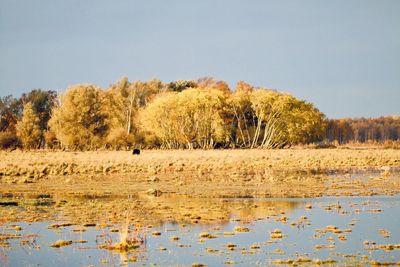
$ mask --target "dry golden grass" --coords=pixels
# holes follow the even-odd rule
[[[384,149],[365,149],[361,150],[349,149],[297,149],[275,150],[255,150],[146,150],[139,156],[132,155],[129,151],[62,152],[50,152],[42,151],[28,152],[18,151],[10,152],[0,151],[0,176],[23,176],[29,179],[35,179],[51,175],[90,174],[129,173],[156,174],[161,173],[177,173],[185,171],[195,171],[201,174],[205,173],[254,171],[259,170],[312,170],[316,171],[327,170],[339,170],[355,168],[380,168],[384,166],[400,167],[400,150]]]
[[[98,198],[114,196],[135,196],[142,195],[157,197],[166,194],[206,197],[313,197],[325,195],[360,195],[381,194],[392,195],[400,191],[398,175],[400,166],[400,150],[370,149],[363,150],[337,149],[332,150],[300,149],[289,149],[285,150],[170,150],[155,150],[143,151],[139,157],[128,152],[103,151],[93,152],[48,152],[44,151],[28,152],[17,151],[11,152],[0,152],[0,193],[21,193],[60,194],[72,194],[76,197],[89,198]],[[353,172],[374,170],[373,174],[368,173],[358,180],[350,177]],[[339,173],[335,178],[332,173]]]

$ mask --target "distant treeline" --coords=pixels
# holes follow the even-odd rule
[[[292,95],[265,88],[255,87],[245,82],[238,82],[234,90],[230,89],[226,82],[207,77],[196,80],[181,80],[165,83],[158,80],[128,82],[128,78],[123,78],[105,89],[92,85],[84,84],[72,86],[59,95],[55,92],[36,89],[17,98],[10,96],[0,98],[0,148],[9,149],[20,147],[27,149],[49,148],[79,150],[106,149],[125,149],[134,147],[157,148],[201,148],[205,149],[218,148],[281,148],[299,144],[305,144],[336,140],[340,143],[357,140],[361,142],[368,140],[397,140],[399,135],[399,118],[390,117],[373,120],[365,120],[364,124],[356,120],[327,120],[324,115],[310,103],[296,98]],[[383,125],[384,130],[377,133],[378,125]]]
[[[373,118],[336,119],[328,120],[326,131],[326,139],[331,142],[336,141],[340,144],[353,143],[378,142],[393,141],[400,140],[400,116],[389,116],[385,117]]]

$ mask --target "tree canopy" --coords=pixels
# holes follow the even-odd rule
[[[40,127],[40,120],[38,114],[34,111],[33,104],[29,102],[24,105],[22,118],[18,122],[16,126],[16,131],[17,135],[21,141],[24,148],[30,149],[39,147],[43,136],[43,132]]]
[[[104,90],[93,84],[80,84],[69,87],[60,95],[55,92],[36,89],[17,98],[10,96],[0,98],[0,148],[22,146],[29,149],[34,148],[91,149],[125,149],[130,147],[207,149],[216,148],[260,148],[265,149],[289,147],[298,144],[306,144],[325,140],[343,143],[351,141],[384,140],[398,140],[400,135],[400,118],[396,117],[381,118],[373,120],[361,119],[328,120],[313,104],[295,97],[289,94],[266,88],[257,87],[242,81],[237,82],[234,90],[230,90],[228,83],[209,77],[205,77],[195,80],[180,80],[164,83],[156,79],[145,81],[129,81],[127,77],[123,77]]]
[[[93,149],[101,147],[103,143],[103,138],[105,135],[108,127],[105,122],[106,116],[103,105],[104,101],[104,92],[94,85],[76,85],[68,89],[65,93],[60,96],[60,102],[59,106],[55,107],[52,112],[52,116],[49,122],[50,130],[54,132],[55,136],[62,146],[73,149]]]

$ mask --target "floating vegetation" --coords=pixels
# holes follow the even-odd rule
[[[275,229],[271,231],[270,236],[271,239],[282,239],[283,237],[282,231],[279,229]]]
[[[144,244],[146,240],[146,238],[140,230],[140,229],[136,228],[134,231],[130,231],[129,226],[129,218],[127,214],[126,216],[126,221],[124,225],[119,233],[119,241],[114,243],[113,243],[111,238],[107,235],[104,235],[105,239],[106,237],[104,244],[99,247],[101,248],[122,252],[126,252],[140,248],[142,244]]]
[[[52,224],[47,228],[52,229],[60,229],[58,228],[68,227],[74,225],[73,223],[62,223],[60,224]]]
[[[204,238],[213,239],[218,237],[207,232],[203,232],[199,234],[199,235],[200,238]]]
[[[236,226],[234,229],[235,232],[249,232],[250,230],[248,227]]]
[[[161,232],[156,231],[151,233],[153,236],[160,236],[161,234]]]
[[[74,242],[71,240],[59,240],[50,245],[51,247],[58,248],[70,245]]]
[[[260,246],[257,244],[252,244],[250,247],[250,249],[260,249]]]
[[[174,236],[169,239],[172,241],[178,241],[180,238],[178,236]]]
[[[237,246],[237,245],[232,243],[228,243],[227,245],[226,243],[226,247],[230,250],[234,250]]]
[[[369,244],[371,244],[371,245],[364,248],[367,250],[391,250],[400,249],[400,244],[389,244],[377,245],[376,246],[374,242]]]
[[[378,231],[380,235],[384,237],[385,238],[389,238],[390,236],[390,232],[384,229],[379,229]]]
[[[211,234],[207,232],[203,232],[199,234],[199,237],[202,238],[208,238],[210,235]]]
[[[232,236],[236,234],[233,232],[224,232],[223,235],[226,236]]]
[[[206,248],[205,250],[209,253],[215,253],[219,251],[219,250],[211,248]]]
[[[387,262],[371,261],[370,264],[372,266],[400,266],[400,262]]]

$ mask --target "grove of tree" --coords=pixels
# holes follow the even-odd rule
[[[250,148],[272,149],[326,141],[339,143],[396,140],[400,139],[400,117],[393,116],[374,119],[352,119],[330,120],[311,103],[297,98],[289,94],[270,89],[255,87],[243,81],[238,82],[235,89],[231,90],[226,82],[207,77],[196,80],[180,80],[164,83],[157,79],[131,82],[125,76],[104,90],[93,84],[82,84],[71,86],[61,93],[36,89],[18,98],[8,96],[0,98],[0,149],[20,147],[27,149],[49,148],[77,150],[112,149],[127,149],[135,147],[175,149]]]

